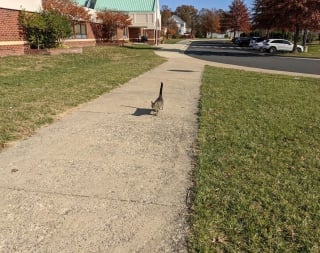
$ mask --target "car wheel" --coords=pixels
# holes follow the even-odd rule
[[[273,54],[274,53],[278,50],[274,47],[272,47],[269,49],[269,53]]]
[[[297,50],[300,54],[302,51],[302,49],[301,48],[297,48]]]

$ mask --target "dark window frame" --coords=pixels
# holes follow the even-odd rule
[[[73,31],[74,29],[74,34],[73,38],[76,39],[86,39],[88,38],[87,31],[87,27],[86,23],[82,22],[77,22],[79,23],[74,24]]]

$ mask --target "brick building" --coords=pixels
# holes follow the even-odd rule
[[[159,37],[161,29],[161,17],[159,5],[159,0],[92,0],[76,0],[80,6],[84,6],[90,9],[93,13],[97,11],[107,10],[114,11],[119,11],[124,13],[128,15],[131,19],[132,23],[129,27],[122,30],[119,29],[114,39],[119,40],[128,40],[132,42],[136,42],[141,41],[141,38],[144,37],[148,38],[148,44],[156,44],[162,39]]]
[[[0,56],[15,55],[20,55],[24,54],[29,51],[30,48],[28,43],[25,39],[22,27],[19,24],[19,14],[20,10],[24,10],[30,12],[37,12],[41,10],[42,4],[42,0],[18,0],[12,1],[4,0],[0,0]],[[78,22],[74,27],[74,36],[64,42],[71,47],[96,46],[96,40],[95,35],[93,30],[98,31],[101,25],[92,23]]]
[[[34,12],[38,11],[41,7],[41,0],[22,0],[16,1],[0,0],[0,56],[11,55],[20,55],[25,53],[25,50],[29,48],[27,41],[25,41],[22,29],[19,25],[18,16],[19,18],[19,10],[23,9],[27,11]]]
[[[159,0],[97,0],[76,0],[80,6],[86,7],[93,17],[91,22],[77,22],[74,26],[74,35],[69,39],[63,42],[70,47],[75,47],[94,46],[98,43],[106,39],[102,31],[102,26],[95,17],[96,11],[105,10],[114,10],[123,12],[129,15],[132,20],[132,25],[124,29],[118,29],[116,34],[112,40],[141,41],[142,36],[148,37],[148,43],[153,44],[158,43],[160,30],[161,18],[159,7]],[[29,44],[25,39],[22,27],[19,24],[19,11],[23,10],[31,12],[37,12],[41,10],[42,0],[0,0],[0,56],[17,55],[25,54],[29,49]]]

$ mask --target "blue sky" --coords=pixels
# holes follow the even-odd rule
[[[232,0],[159,0],[160,2],[160,9],[162,5],[166,5],[173,11],[175,11],[176,7],[183,5],[192,5],[199,10],[203,8],[212,9],[219,9],[228,10]],[[244,0],[244,2],[249,9],[250,11],[253,0]]]

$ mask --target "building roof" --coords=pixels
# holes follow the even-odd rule
[[[180,24],[184,24],[186,22],[179,17],[175,15],[171,15],[173,16],[170,18],[174,19],[175,22]]]
[[[158,0],[77,0],[78,3],[82,6],[83,6],[98,10],[109,10],[127,12],[154,12],[156,8],[156,1]]]

